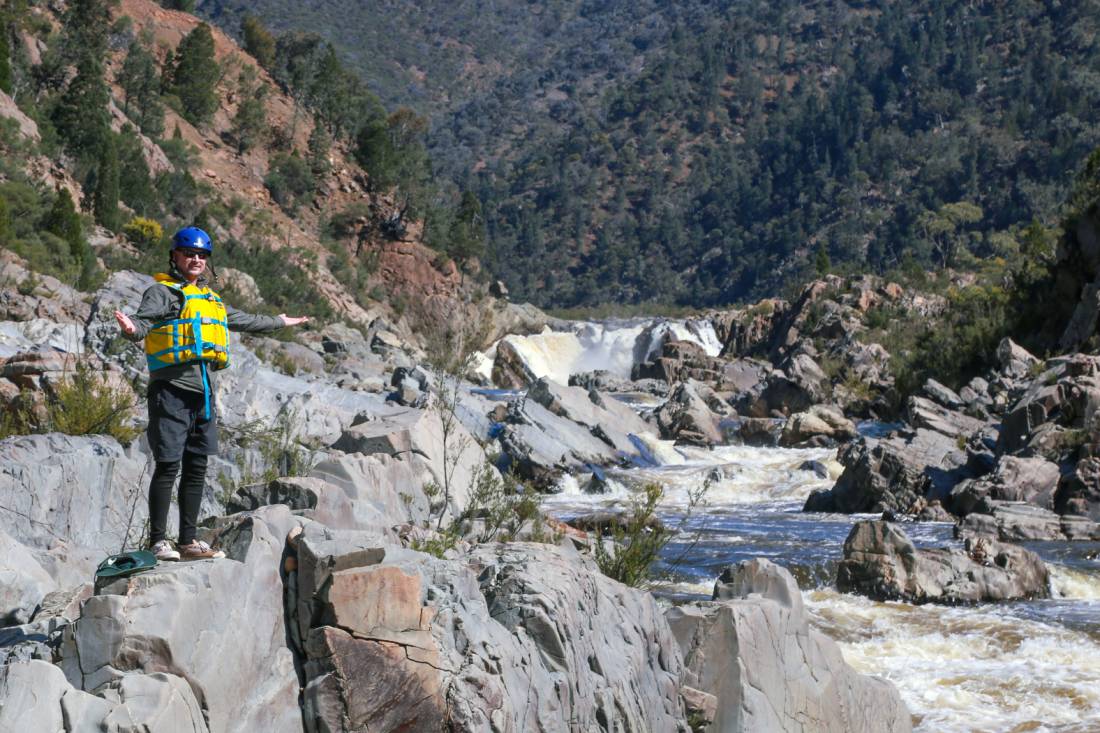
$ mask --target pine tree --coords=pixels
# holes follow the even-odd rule
[[[117,137],[119,174],[119,198],[139,215],[148,217],[156,215],[159,211],[159,203],[149,168],[144,156],[139,139],[130,125],[125,125]]]
[[[324,126],[320,124],[315,124],[308,141],[308,153],[307,160],[314,177],[319,180],[323,180],[331,170],[331,163],[329,158],[332,140]]]
[[[208,122],[213,116],[219,104],[216,88],[220,73],[220,68],[215,58],[215,48],[211,28],[203,22],[182,40],[175,53],[176,64],[172,74],[171,92],[180,99],[183,117],[193,124],[198,125]]]
[[[101,61],[90,53],[83,53],[78,61],[76,74],[62,95],[53,113],[53,121],[66,148],[79,160],[86,164],[96,159],[100,148],[109,133],[109,118],[108,113],[109,91],[103,76],[103,66]]]
[[[117,81],[123,90],[124,96],[124,113],[134,121],[143,133],[152,137],[159,137],[164,131],[164,109],[160,97],[162,84],[154,57],[142,43],[136,42],[131,45],[118,76]]]
[[[66,60],[72,63],[77,63],[80,56],[87,54],[98,60],[105,58],[107,51],[109,30],[111,22],[111,7],[117,4],[117,0],[71,0],[63,18],[63,27],[65,38],[63,47]]]
[[[0,197],[0,247],[5,247],[9,246],[11,235],[12,223],[9,205],[4,197]]]
[[[457,260],[464,262],[484,256],[485,251],[486,229],[480,201],[474,192],[468,190],[463,193],[450,229],[448,252]]]
[[[0,91],[10,95],[13,91],[13,76],[11,62],[11,54],[8,24],[4,18],[0,17]]]
[[[245,15],[241,22],[241,30],[244,50],[255,58],[261,67],[269,71],[274,68],[276,51],[276,40],[259,19],[251,15]]]
[[[238,80],[238,109],[232,121],[231,133],[237,142],[237,155],[242,155],[257,144],[261,139],[266,127],[266,116],[265,101],[268,90],[267,86],[257,81],[255,69],[247,65],[242,71]]]
[[[68,261],[74,264],[72,270],[79,274],[78,285],[89,286],[94,279],[96,268],[95,258],[84,236],[82,222],[69,191],[62,187],[58,187],[56,197],[52,206],[41,223],[42,228],[56,236],[68,246]]]
[[[180,11],[188,13],[193,13],[196,5],[196,0],[163,0],[162,6],[168,9]]]
[[[823,243],[818,246],[815,254],[814,263],[815,270],[819,276],[823,276],[829,273],[832,267],[830,258],[827,249]]]
[[[120,188],[118,150],[114,135],[109,135],[101,146],[96,178],[96,186],[93,193],[93,212],[96,222],[115,233],[121,229],[121,216],[118,205]]]

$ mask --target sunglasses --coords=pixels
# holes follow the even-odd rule
[[[207,260],[209,256],[209,253],[195,250],[180,249],[176,251],[182,254],[185,259],[197,258],[203,260]]]

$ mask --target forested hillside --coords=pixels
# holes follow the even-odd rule
[[[471,288],[445,253],[464,261],[479,253],[484,236],[473,194],[446,202],[434,192],[423,137],[427,122],[406,108],[389,111],[321,38],[294,33],[274,36],[256,24],[245,29],[246,53],[221,32],[189,14],[166,9],[148,0],[71,0],[67,3],[21,0],[0,5],[0,247],[16,255],[29,270],[93,292],[114,269],[156,270],[163,267],[168,238],[176,228],[194,223],[212,233],[218,269],[247,271],[248,276],[230,277],[218,289],[245,289],[258,310],[302,310],[323,319],[335,315],[364,326],[381,314],[399,321],[410,303],[424,308],[430,294],[448,298]],[[431,240],[443,254],[425,249],[424,216],[429,199],[432,205]],[[28,280],[17,286],[32,292],[37,284]]]
[[[972,2],[544,2],[354,3],[217,0],[199,3],[198,10],[235,33],[245,8],[275,28],[306,26],[330,39],[385,100],[400,100],[432,119],[427,139],[437,175],[479,195],[488,228],[491,266],[519,296],[547,306],[658,301],[706,305],[770,293],[815,269],[965,266],[977,258],[1011,255],[1019,246],[1019,231],[1034,220],[1052,225],[1075,170],[1100,140],[1100,52],[1098,3]]]

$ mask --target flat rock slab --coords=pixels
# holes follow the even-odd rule
[[[1085,517],[1063,516],[1026,502],[989,501],[989,513],[975,512],[967,515],[957,527],[957,535],[962,537],[975,536],[985,536],[1008,542],[1033,541],[1100,540],[1100,525]]]
[[[126,544],[127,534],[135,542],[148,512],[144,491],[148,481],[145,457],[133,457],[112,438],[104,436],[73,436],[51,433],[7,438],[0,442],[0,504],[7,508],[5,515],[23,517],[20,521],[5,521],[3,527],[13,539],[30,548],[47,550],[62,540],[71,545],[96,549],[104,555],[115,553]]]

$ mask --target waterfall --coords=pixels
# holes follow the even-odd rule
[[[670,340],[690,341],[699,345],[710,357],[721,353],[722,345],[711,322],[707,318],[676,320],[655,319],[599,322],[574,322],[569,330],[555,331],[548,327],[538,334],[524,336],[510,335],[503,338],[513,346],[535,377],[546,377],[567,385],[570,375],[597,370],[604,370],[619,378],[629,379],[634,365],[653,359],[659,353],[664,343]],[[476,358],[476,372],[488,382],[496,351],[496,344]]]

